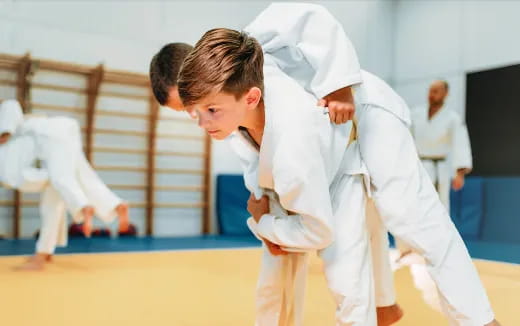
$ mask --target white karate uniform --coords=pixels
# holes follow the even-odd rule
[[[264,53],[275,56],[277,65],[316,96],[316,100],[342,87],[353,86],[358,122],[358,139],[361,155],[370,175],[373,198],[381,219],[390,232],[425,257],[431,275],[438,287],[443,301],[446,314],[453,325],[481,326],[492,321],[494,317],[488,298],[465,246],[433,186],[429,176],[418,157],[413,138],[409,130],[411,121],[408,106],[391,88],[378,78],[366,72],[361,72],[361,83],[353,77],[359,67],[355,52],[338,22],[321,6],[309,4],[285,3],[274,3],[263,12],[245,29],[262,44]],[[382,268],[374,271],[376,283],[391,279],[386,273],[391,273],[386,255],[386,261],[380,261]],[[382,301],[388,300],[393,293],[392,284],[380,284],[376,289],[385,289],[384,294],[376,293],[376,297],[383,296]]]
[[[449,211],[449,198],[451,186],[451,179],[455,176],[457,169],[472,169],[472,160],[471,149],[468,132],[466,127],[457,113],[446,107],[442,107],[430,120],[428,116],[428,107],[424,106],[412,110],[412,133],[414,137],[419,156],[438,191],[440,198]]]
[[[123,202],[119,197],[109,190],[97,175],[86,159],[82,151],[79,123],[72,119],[63,117],[44,118],[35,116],[23,121],[22,109],[16,101],[5,101],[0,108],[0,133],[7,132],[12,133],[12,138],[0,148],[5,150],[0,155],[5,155],[7,164],[2,167],[2,181],[10,187],[22,191],[43,192],[40,203],[40,211],[42,222],[39,239],[37,243],[37,252],[53,254],[56,245],[65,246],[67,239],[66,216],[66,207],[72,215],[75,222],[82,222],[81,208],[90,205],[94,207],[96,216],[109,224],[117,215],[114,209]],[[43,161],[43,169],[37,169],[31,166],[37,158]],[[25,163],[16,167],[16,161]]]
[[[257,225],[252,218],[247,223],[256,235],[279,245],[291,253],[286,256],[273,257],[265,250],[259,280],[257,296],[257,326],[302,325],[303,298],[307,265],[307,251],[319,250],[319,256],[323,259],[326,277],[337,306],[336,315],[337,325],[376,325],[375,304],[373,292],[372,267],[368,235],[365,220],[366,190],[364,186],[367,173],[359,154],[359,148],[355,142],[347,147],[352,125],[332,125],[327,116],[315,107],[315,99],[266,58],[264,69],[265,91],[264,95],[265,113],[265,125],[260,152],[256,154],[247,140],[239,134],[231,139],[234,148],[243,161],[246,186],[257,198],[266,193],[270,198],[271,213],[263,215]]]

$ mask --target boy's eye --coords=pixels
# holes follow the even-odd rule
[[[214,113],[218,110],[214,108],[213,108],[209,108],[208,111],[212,113]]]

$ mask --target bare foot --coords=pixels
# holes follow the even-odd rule
[[[53,255],[49,254],[42,254],[40,255],[45,255],[45,262],[48,263],[52,263],[53,261]],[[28,257],[26,261],[28,262],[34,259],[34,257],[32,256],[30,257]]]
[[[42,253],[36,253],[35,255],[31,257],[24,263],[20,265],[15,267],[14,269],[18,271],[40,271],[44,270],[44,266],[46,262],[50,261],[50,259],[51,255]]]
[[[86,206],[82,208],[82,213],[84,218],[83,225],[83,231],[84,235],[88,238],[91,236],[92,230],[93,217],[94,213],[94,208],[91,206]]]
[[[501,324],[495,319],[490,323],[489,323],[484,326],[500,326]]]
[[[121,203],[116,207],[116,211],[119,217],[119,232],[127,232],[129,229],[130,224],[129,213],[129,205],[126,203]]]
[[[393,304],[395,305],[382,307],[377,307],[377,314],[378,326],[389,326],[395,323],[400,320],[403,316],[404,315],[403,311],[398,304]]]

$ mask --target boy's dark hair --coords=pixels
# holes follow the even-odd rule
[[[152,90],[156,99],[161,105],[165,105],[168,100],[169,90],[173,87],[177,85],[177,79],[183,62],[193,48],[192,46],[184,43],[170,43],[161,48],[161,49],[152,59],[150,65],[150,78]]]
[[[182,66],[178,81],[179,94],[184,105],[191,105],[213,92],[218,92],[222,91],[233,95],[238,99],[252,87],[258,87],[263,91],[263,57],[262,48],[256,40],[245,33],[230,29],[220,28],[211,30],[205,33],[185,60]]]

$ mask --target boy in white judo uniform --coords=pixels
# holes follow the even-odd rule
[[[217,29],[206,33],[183,63],[178,85],[182,102],[198,114],[200,126],[216,139],[224,139],[239,129],[233,146],[245,164],[245,184],[259,200],[250,200],[249,208],[253,216],[248,222],[251,229],[272,248],[274,244],[290,254],[273,256],[266,249],[262,262],[257,299],[257,326],[302,325],[303,297],[308,251],[318,250],[323,260],[327,282],[337,306],[336,315],[337,325],[356,325],[373,326],[377,324],[373,287],[370,247],[365,220],[366,192],[366,173],[355,140],[348,146],[353,124],[332,125],[328,117],[315,108],[315,98],[282,72],[268,56],[264,58],[259,44],[244,33],[226,29]]]
[[[442,298],[444,310],[452,325],[498,325],[478,275],[464,244],[437,195],[428,174],[419,160],[413,139],[409,131],[411,121],[409,111],[403,100],[386,85],[375,88],[371,86],[383,82],[374,76],[360,70],[357,57],[340,24],[323,7],[309,4],[275,3],[262,12],[245,30],[258,39],[265,53],[274,56],[278,66],[296,80],[332,111],[338,106],[351,112],[355,99],[358,124],[358,140],[362,158],[367,167],[374,201],[383,223],[391,232],[424,257]],[[380,261],[379,265],[385,268],[375,268],[376,290],[376,297],[390,305],[393,290],[386,274],[390,273],[387,262]]]
[[[63,117],[30,117],[25,119],[18,101],[10,100],[3,102],[0,108],[0,155],[3,162],[0,176],[3,184],[15,189],[28,192],[42,192],[40,210],[42,225],[36,247],[36,254],[20,269],[38,270],[43,268],[45,262],[50,260],[57,245],[65,246],[67,241],[66,210],[70,212],[75,222],[83,222],[84,235],[91,236],[92,220],[94,214],[105,222],[111,222],[114,218],[119,217],[119,230],[124,233],[129,227],[129,205],[107,188],[87,161],[82,151],[80,129],[75,120]],[[42,161],[43,169],[35,169],[34,162],[38,159]]]
[[[428,106],[419,107],[412,110],[412,131],[419,156],[438,191],[441,200],[449,211],[450,207],[449,201],[450,189],[459,190],[464,186],[465,177],[472,169],[472,155],[468,132],[466,127],[459,115],[454,111],[446,107],[445,102],[450,87],[446,81],[437,80],[430,85],[428,97]]]
[[[192,117],[197,116],[195,112],[189,107],[184,107],[178,93],[177,79],[180,68],[185,58],[194,47],[183,43],[171,43],[164,46],[153,58],[150,65],[150,77],[153,91],[156,98],[160,104],[177,111],[188,111]],[[258,159],[258,154],[256,150],[245,150],[239,133],[237,136],[230,137],[232,146],[241,158],[244,166],[244,175],[246,183],[251,192],[261,193],[256,186],[255,172],[248,172]],[[372,255],[387,255],[388,245],[385,229],[381,227],[372,201],[368,200],[367,212],[371,233]],[[383,326],[390,325],[402,317],[402,312],[396,304],[393,295],[393,288],[391,288],[390,299],[385,301],[392,303],[377,308],[378,325]],[[279,246],[263,239],[271,254],[278,255],[285,253]],[[271,201],[271,209],[277,211],[281,206],[275,201]],[[259,303],[258,316],[264,315],[265,306]],[[391,273],[382,273],[389,278],[386,282],[392,284]],[[259,289],[259,301],[267,294]],[[338,103],[335,113],[343,108],[342,103]],[[342,116],[343,120],[337,121],[342,124],[348,120],[346,116]],[[250,205],[254,204],[254,199],[250,199]],[[376,259],[377,262],[381,261],[385,262],[385,259]],[[382,290],[376,289],[376,293],[382,293]]]

